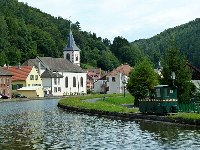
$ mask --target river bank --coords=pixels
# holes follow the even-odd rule
[[[0,103],[3,102],[10,102],[23,101],[38,100],[42,100],[46,99],[44,100],[53,99],[58,99],[67,98],[65,97],[61,97],[55,96],[53,97],[40,97],[26,98],[17,98],[3,99],[0,98]]]
[[[106,100],[107,98],[106,99],[102,98],[102,100],[95,103],[91,103],[84,100],[88,98],[92,99],[90,98],[92,97],[80,97],[64,99],[60,100],[58,104],[58,107],[68,111],[76,112],[90,115],[94,115],[119,119],[134,120],[140,119],[145,120],[159,121],[163,122],[176,123],[184,125],[189,125],[200,126],[200,116],[199,114],[189,113],[182,113],[167,115],[166,116],[152,115],[143,114],[137,111],[137,109],[129,108],[127,108],[123,106],[121,106],[123,102],[123,98],[126,101],[131,101],[129,100],[118,96],[118,97],[110,95],[110,100]],[[121,99],[121,102],[115,100],[117,99]],[[98,97],[97,95],[95,98]]]

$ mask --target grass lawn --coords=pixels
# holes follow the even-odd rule
[[[124,98],[122,94],[96,94],[94,95],[88,95],[84,96],[70,97],[63,99],[59,101],[59,104],[67,106],[71,106],[76,107],[88,109],[99,110],[103,111],[116,112],[130,113],[134,113],[138,111],[136,109],[132,109],[121,106],[121,104],[133,103],[134,98],[129,94],[127,94]],[[84,101],[83,100],[89,99],[93,99],[95,98],[102,98],[102,100],[100,100],[94,103],[92,103]]]

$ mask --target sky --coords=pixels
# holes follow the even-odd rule
[[[200,0],[19,0],[17,1],[26,3],[30,6],[37,8],[44,12],[56,17],[60,16],[61,17],[70,20],[74,23],[77,21],[80,23],[81,29],[83,31],[94,33],[103,38],[106,38],[112,41],[115,37],[120,36],[124,37],[130,42],[141,39],[148,38],[160,33],[166,29],[174,27],[188,22],[200,17]]]

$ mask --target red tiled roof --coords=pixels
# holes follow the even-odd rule
[[[13,74],[12,79],[11,77],[12,81],[22,81],[26,80],[31,71],[33,67],[31,66],[20,66],[20,70],[18,67],[19,66],[11,66],[9,67],[3,67],[3,69],[8,71],[9,73]]]
[[[125,64],[120,66],[119,66],[115,69],[109,73],[108,74],[107,76],[110,76],[115,75],[119,73],[120,73],[124,74],[128,76],[128,74],[132,71],[130,70],[134,69],[127,64]]]

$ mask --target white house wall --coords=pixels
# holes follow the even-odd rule
[[[102,86],[104,83],[105,85],[106,80],[96,80],[98,81],[94,82],[94,91],[95,93],[99,93],[104,92]]]
[[[107,78],[109,78],[107,83],[107,87],[110,87],[108,88],[109,90],[107,92],[107,94],[119,93],[123,93],[121,91],[121,82],[120,84],[121,78],[121,73],[119,73],[119,74],[111,76],[107,76]],[[115,80],[113,83],[112,79],[114,76]]]
[[[107,87],[109,87],[109,91],[108,89],[107,94],[120,93],[124,93],[124,89],[127,94],[127,90],[125,88],[128,78],[127,76],[122,74],[123,73],[118,73],[117,75],[109,76],[106,77],[110,79],[109,80],[107,83]],[[112,81],[112,77],[115,77],[115,82]]]

